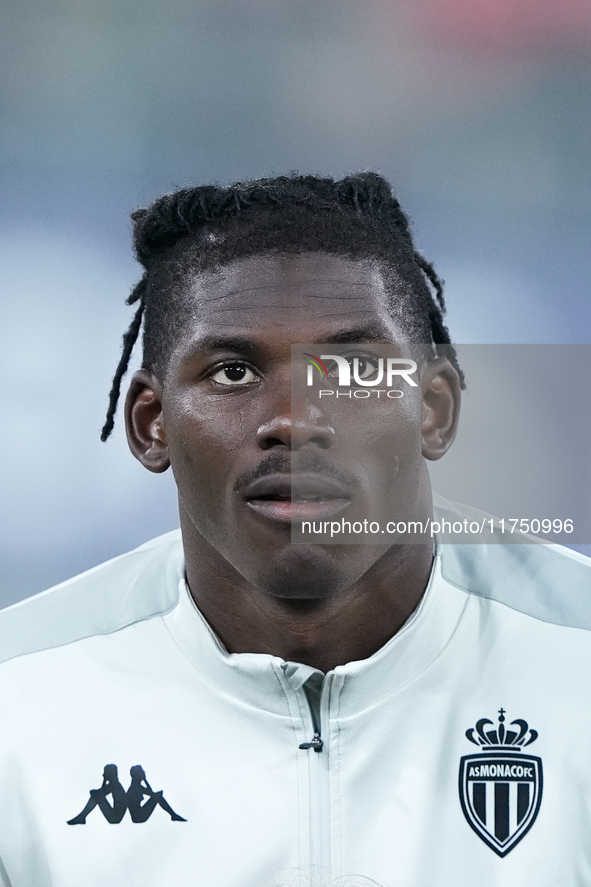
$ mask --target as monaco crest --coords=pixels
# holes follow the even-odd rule
[[[459,789],[462,808],[469,824],[484,842],[501,857],[506,856],[528,832],[536,819],[542,799],[542,763],[541,758],[522,753],[522,749],[534,742],[539,734],[523,720],[518,719],[505,726],[505,710],[500,708],[498,729],[494,729],[493,721],[485,718],[479,720],[475,727],[466,730],[466,737],[481,748],[480,753],[461,757],[459,773]]]

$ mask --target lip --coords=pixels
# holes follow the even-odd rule
[[[295,521],[328,519],[341,512],[351,504],[351,494],[349,490],[330,478],[312,474],[294,473],[292,474],[276,474],[257,479],[246,487],[242,494],[248,507],[258,515],[275,522],[289,524]],[[316,498],[299,498],[312,496]]]

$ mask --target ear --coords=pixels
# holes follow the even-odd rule
[[[134,456],[149,470],[155,473],[165,472],[170,465],[162,412],[162,385],[153,374],[143,368],[135,373],[132,379],[125,403],[125,421],[128,444]]]
[[[459,417],[461,394],[460,379],[456,370],[446,358],[439,357],[427,364],[421,379],[423,395],[422,428],[422,454],[427,460],[435,461],[441,458],[448,450],[456,435]]]

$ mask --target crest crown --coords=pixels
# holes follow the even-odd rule
[[[498,728],[494,729],[494,722],[486,717],[477,721],[475,728],[471,728],[466,731],[466,737],[472,742],[480,747],[495,748],[510,748],[518,750],[534,742],[538,736],[538,731],[530,729],[528,723],[522,719],[517,719],[511,722],[509,726],[505,726],[505,711],[502,707],[499,711]],[[492,725],[493,729],[485,729],[488,725]],[[518,729],[510,729],[514,726]]]

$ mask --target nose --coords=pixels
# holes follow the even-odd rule
[[[266,450],[276,446],[284,446],[291,450],[297,450],[309,444],[325,449],[332,447],[335,441],[335,431],[331,423],[318,406],[305,398],[293,404],[291,395],[276,403],[268,419],[262,422],[257,431],[257,444],[261,449]]]

